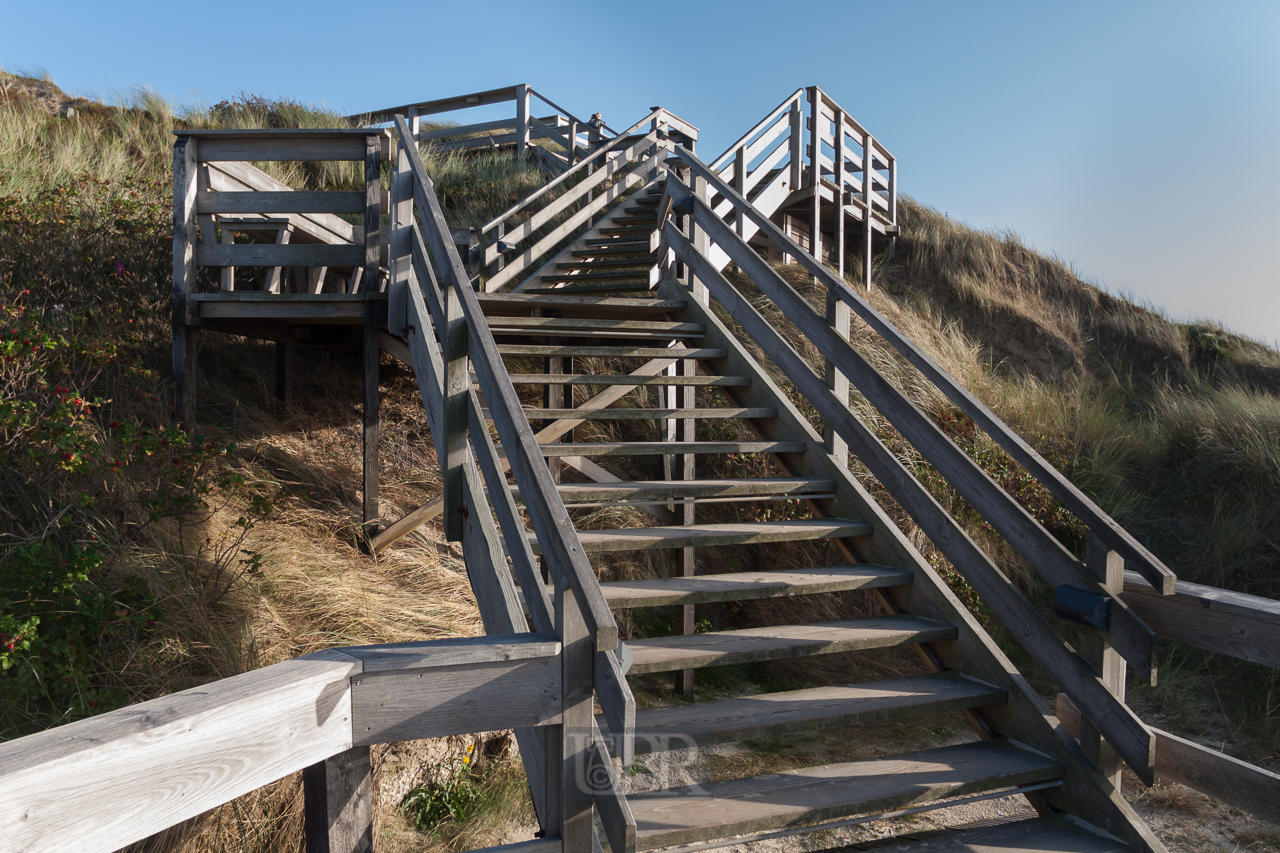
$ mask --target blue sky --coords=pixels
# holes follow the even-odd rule
[[[611,125],[622,128],[659,103],[702,128],[701,154],[712,157],[797,87],[818,83],[896,154],[903,191],[975,227],[1013,230],[1038,249],[1055,254],[1112,292],[1129,295],[1182,319],[1208,317],[1273,345],[1280,337],[1280,203],[1280,2],[884,2],[619,2],[615,3],[431,2],[82,3],[2,1],[0,15],[0,63],[10,70],[42,65],[64,89],[80,94],[149,85],[178,102],[215,102],[243,91],[321,103],[349,112],[527,82],[579,116],[601,110]]]

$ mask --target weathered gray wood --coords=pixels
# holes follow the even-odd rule
[[[489,316],[489,325],[495,329],[551,329],[568,333],[577,333],[600,329],[622,331],[647,331],[660,332],[674,339],[682,333],[699,334],[706,330],[702,324],[662,321],[612,319],[569,317],[501,317]]]
[[[462,468],[467,462],[466,436],[468,403],[471,390],[469,360],[469,332],[457,286],[449,286],[444,293],[445,321],[443,339],[444,377],[443,426],[444,432],[440,444],[444,451],[444,464],[441,469],[444,476],[443,498],[446,506],[460,509],[462,505]],[[450,541],[457,541],[461,538],[462,518],[457,512],[446,512],[444,519],[445,536]]]
[[[558,486],[560,493],[567,501],[582,502],[656,499],[669,500],[676,497],[699,498],[757,496],[763,498],[797,496],[829,492],[836,487],[833,480],[806,478],[744,478],[731,480],[630,481],[606,484],[594,483],[565,483]]]
[[[556,595],[556,627],[563,644],[561,657],[563,694],[561,757],[562,764],[561,821],[560,833],[564,841],[564,853],[591,853],[594,830],[592,815],[595,780],[590,777],[595,742],[592,706],[594,671],[594,639],[575,596],[567,587]]]
[[[621,529],[617,530],[584,530],[577,533],[583,548],[589,552],[602,552],[639,549],[665,548],[814,540],[818,539],[867,535],[871,533],[870,527],[861,522],[838,519],[808,520],[795,521],[753,522]],[[688,445],[674,444],[677,451]],[[535,543],[535,553],[541,547]]]
[[[207,177],[209,189],[219,192],[293,192],[292,188],[248,163],[225,162],[202,165],[201,170]],[[292,227],[321,242],[350,244],[357,241],[355,227],[337,216],[325,213],[295,214],[289,217]]]
[[[560,643],[554,635],[543,633],[491,635],[484,636],[398,643],[343,647],[336,650],[362,662],[363,674],[487,663],[497,663],[554,657],[560,653]]]
[[[385,131],[367,131],[353,135],[339,132],[331,134],[317,134],[309,137],[295,136],[296,130],[285,136],[266,136],[260,131],[231,131],[229,136],[217,137],[201,134],[199,162],[232,161],[248,162],[297,160],[306,161],[360,161],[364,159],[366,136],[373,136],[375,142]]]
[[[0,744],[0,777],[7,793],[0,814],[0,836],[8,849],[31,851],[75,851],[110,853],[352,747],[349,677],[360,672],[360,662],[340,654],[324,651]]]
[[[508,86],[491,90],[381,109],[372,112],[353,115],[346,117],[353,120],[359,120],[372,124],[392,121],[396,115],[407,116],[412,111],[415,116],[419,117],[509,101],[516,99],[520,86]]]
[[[1103,684],[1120,702],[1125,702],[1126,670],[1124,660],[1109,645],[1100,633],[1087,631],[1082,634],[1079,652],[1100,676]],[[1086,566],[1094,577],[1113,594],[1123,593],[1123,561],[1116,552],[1110,550],[1093,534],[1088,537]],[[1083,722],[1082,749],[1097,769],[1109,779],[1114,788],[1121,791],[1122,771],[1121,760],[1094,725],[1087,718]]]
[[[882,377],[866,359],[837,334],[787,282],[700,202],[696,202],[695,214],[717,242],[788,317],[857,388],[975,508],[1010,545],[1023,556],[1051,586],[1071,584],[1111,598],[1112,615],[1109,642],[1145,679],[1155,681],[1155,635],[1121,599],[1111,594],[1087,573],[1082,565],[1018,503],[1005,492],[898,389]],[[671,224],[666,226],[669,241],[674,247],[683,239]],[[849,289],[826,272],[825,282],[829,288]],[[679,251],[692,255],[692,249],[685,244]],[[705,260],[690,266],[709,266]],[[776,333],[762,329],[765,338]]]
[[[391,236],[389,248],[388,328],[394,335],[403,335],[407,324],[408,286],[414,273],[413,266],[414,219],[413,206],[413,177],[407,152],[403,146],[398,146],[395,170],[392,177],[391,196],[389,205]]]
[[[742,386],[750,383],[745,377],[735,376],[711,376],[707,375],[685,376],[671,376],[661,375],[638,377],[634,374],[521,374],[511,374],[512,383],[518,385],[538,385],[555,384],[593,386],[602,386],[625,385],[630,386],[657,385],[718,386]]]
[[[380,369],[379,322],[374,310],[375,303],[366,301],[362,329],[362,517],[366,539],[374,534],[380,519],[379,496],[379,468],[378,445],[380,397],[379,385]]]
[[[633,317],[652,313],[665,314],[678,311],[685,306],[682,302],[649,298],[634,298],[515,293],[480,293],[478,299],[487,317],[508,313],[523,313],[538,307],[551,308],[568,316],[590,316],[590,312],[598,312],[602,315]],[[640,261],[628,262],[640,265]]]
[[[712,161],[710,168],[714,170],[719,170],[727,164],[728,160],[738,148],[748,144],[758,133],[777,123],[778,118],[791,109],[792,105],[804,95],[804,88],[797,90],[784,100],[772,111],[731,145],[718,157]],[[758,151],[748,157],[749,163],[753,158]]]
[[[520,84],[515,87],[514,97],[517,111],[516,116],[517,156],[521,158],[525,157],[530,141],[530,88],[525,84]]]
[[[1160,596],[1137,572],[1125,572],[1124,599],[1162,638],[1224,654],[1254,663],[1280,668],[1280,603],[1274,600],[1179,580],[1173,596]]]
[[[195,207],[197,188],[197,142],[190,138],[179,138],[174,147],[173,222],[172,330],[173,334],[172,369],[175,385],[175,416],[187,430],[195,427],[196,338],[197,330],[187,325],[187,295],[195,289],[195,260],[199,227]]]
[[[253,244],[249,243],[231,244],[198,245],[195,255],[196,263],[201,266],[317,266],[348,267],[362,265],[365,260],[365,248],[357,245],[309,244]]]
[[[877,501],[851,473],[820,452],[821,438],[809,422],[730,330],[712,312],[692,302],[686,311],[686,318],[708,323],[707,342],[728,349],[722,370],[752,377],[751,387],[726,389],[725,393],[738,404],[778,405],[779,417],[771,422],[771,437],[801,440],[816,449],[805,457],[806,469],[780,468],[781,473],[791,476],[801,473],[832,478],[839,484],[831,504],[839,514],[866,519],[876,527],[876,535],[856,540],[837,540],[837,547],[848,549],[851,559],[910,568],[915,578],[913,584],[886,588],[875,593],[889,612],[910,612],[956,626],[957,640],[924,646],[926,665],[933,671],[956,669],[1009,690],[1009,703],[963,712],[979,737],[1010,736],[1063,761],[1067,772],[1065,785],[1035,794],[1063,811],[1089,815],[1095,824],[1130,843],[1137,852],[1164,853],[1164,847],[1124,798],[1090,765],[1075,741],[1047,715],[1041,698],[935,570],[906,537]],[[689,290],[670,280],[659,288],[661,298],[688,299]],[[901,463],[892,461],[875,474],[880,476]]]
[[[631,795],[628,800],[637,821],[637,851],[860,814],[873,814],[959,795],[1060,779],[1062,764],[1004,739],[921,751],[891,757],[806,768],[762,776]]]
[[[514,345],[497,345],[498,354],[507,355],[576,356],[654,358],[673,357],[707,359],[714,359],[723,357],[725,351],[721,349],[701,348],[681,348],[610,346]]]
[[[276,364],[276,382],[275,395],[277,400],[287,403],[293,399],[293,386],[295,345],[285,342],[277,342],[275,346]]]
[[[197,312],[200,319],[298,319],[346,321],[350,324],[359,324],[366,313],[365,302],[342,302],[326,299],[327,294],[321,294],[322,298],[311,301],[295,301],[265,302],[189,299],[189,306]],[[245,292],[233,292],[242,296]],[[277,294],[264,294],[268,296],[277,296]],[[230,295],[225,293],[209,295]],[[279,294],[282,298],[288,294]]]
[[[202,214],[244,214],[249,213],[270,214],[293,213],[362,213],[365,208],[365,193],[357,191],[219,192],[210,191],[197,194],[196,211]]]
[[[768,238],[784,252],[790,253],[817,277],[826,280],[844,302],[984,430],[1007,452],[1033,475],[1128,563],[1135,568],[1162,594],[1172,594],[1176,577],[1169,569],[1034,450],[956,380],[943,370],[866,301],[830,274],[821,263],[805,253],[776,226],[734,193],[732,189],[692,156],[678,151],[677,155],[691,164],[693,170],[707,176],[726,197],[731,197],[738,210],[757,223]]]
[[[1156,745],[1155,771],[1157,780],[1182,784],[1223,801],[1242,810],[1274,822],[1280,822],[1280,775],[1240,760],[1213,749],[1153,727],[1152,731]],[[1078,707],[1064,694],[1058,694],[1056,712],[1065,729],[1074,737],[1081,736],[1081,715]],[[1149,590],[1144,580],[1137,581]]]
[[[356,746],[331,758],[303,769],[304,805],[304,821],[306,853],[373,853],[373,815],[370,753],[367,746]]]
[[[968,830],[958,834],[952,834],[896,844],[892,848],[895,853],[1010,853],[1014,851],[1035,851],[1039,853],[1126,853],[1132,849],[1128,844],[1102,833],[1075,817],[1064,813],[1045,817]]]
[[[686,417],[710,420],[719,419],[767,418],[776,416],[776,409],[762,408],[655,409],[645,408],[603,408],[584,411],[580,409],[553,409],[529,408],[524,410],[527,417],[549,419],[565,419],[572,418],[585,421],[598,420],[641,420]]]
[[[353,738],[356,744],[387,743],[509,728],[533,727],[561,722],[561,661],[559,655],[540,658],[484,663],[470,663],[409,671],[367,674],[352,679]]]
[[[636,823],[626,798],[621,792],[621,787],[611,759],[604,746],[604,740],[593,719],[588,772],[587,777],[592,783],[593,800],[613,853],[635,853]],[[623,758],[623,767],[629,767],[634,759]]]
[[[828,686],[650,709],[638,712],[636,719],[637,752],[642,754],[763,738],[890,719],[895,720],[1005,703],[1008,691],[954,672],[947,672],[841,686]]]
[[[602,716],[610,730],[615,734],[614,751],[626,768],[634,762],[634,735],[636,711],[635,700],[616,650],[594,653],[594,688],[601,707]]]
[[[957,633],[952,626],[913,616],[901,615],[812,624],[788,625],[699,634],[628,640],[628,646],[636,655],[630,672],[637,674],[700,667],[764,661],[953,639]]]
[[[744,572],[603,583],[602,588],[611,607],[617,609],[781,597],[897,585],[911,582],[912,576],[910,571],[868,564],[820,567],[786,571]]]
[[[689,263],[706,265],[708,286],[795,386],[841,434],[860,459],[912,517],[959,572],[969,581],[1020,643],[1044,666],[1056,682],[1087,705],[1104,734],[1140,778],[1150,781],[1153,743],[1143,723],[1104,687],[1094,671],[1078,655],[1066,648],[1048,622],[889,450],[848,408],[835,399],[801,356],[778,333],[705,259],[694,255],[678,233],[668,227],[668,235],[678,252],[685,253]]]
[[[543,444],[538,447],[543,456],[617,456],[658,455],[674,453],[800,453],[806,451],[806,445],[800,442],[640,442],[618,443],[584,443]],[[506,450],[500,447],[499,452],[506,456]]]
[[[463,125],[443,127],[432,131],[415,133],[416,140],[420,143],[435,139],[442,139],[496,130],[507,130],[515,128],[517,124],[516,119],[502,119],[500,120]]]

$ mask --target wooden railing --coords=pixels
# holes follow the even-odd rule
[[[493,90],[398,106],[349,117],[372,124],[390,123],[397,114],[406,117],[411,133],[418,142],[430,144],[436,151],[481,150],[513,145],[519,157],[534,156],[553,173],[559,173],[619,135],[598,117],[583,121],[525,83]],[[516,112],[512,118],[425,130],[420,129],[421,118],[513,101]],[[535,100],[554,110],[553,114],[538,117],[533,113]],[[548,141],[560,151],[533,145],[535,141]]]
[[[671,147],[673,138],[692,144],[697,139],[697,129],[661,108],[655,108],[650,114],[618,135],[614,139],[480,228],[484,264],[489,265],[485,291],[497,291],[512,284],[531,271],[551,266],[560,258],[548,255],[571,239],[578,239],[582,225],[604,216],[594,227],[605,227],[609,218],[603,215],[634,190],[656,178],[666,151]]]
[[[0,804],[0,848],[28,853],[110,853],[302,770],[308,853],[372,850],[372,796],[369,746],[376,744],[512,728],[542,733],[563,725],[563,710],[573,700],[562,679],[562,644],[549,635],[527,634],[344,648],[319,652],[0,744],[0,781],[6,793]],[[543,838],[503,849],[504,853],[561,853],[564,849],[557,831]]]
[[[597,698],[612,732],[634,731],[634,703],[617,654],[618,628],[547,467],[450,235],[441,207],[404,117],[395,117],[399,145],[392,185],[391,287],[389,293],[388,330],[407,339],[444,475],[446,537],[462,542],[471,581],[487,632],[500,633],[531,628],[557,637],[564,645],[563,677],[566,694],[562,725],[548,739],[517,731],[543,831],[555,829],[575,852],[590,849],[592,805],[600,808],[614,849],[623,852],[634,846],[634,824],[619,793],[591,708]],[[534,551],[505,475],[512,472],[543,561],[553,582],[549,597],[536,566]],[[473,370],[488,408],[482,409],[471,379]],[[490,435],[490,421],[503,447],[500,455]],[[629,762],[629,737],[623,759]]]
[[[1094,564],[1081,564],[893,386],[882,378],[839,332],[737,235],[705,200],[716,192],[733,201],[740,214],[752,217],[763,234],[783,251],[798,259],[836,297],[845,301],[877,331],[934,371],[935,384],[941,379],[964,394],[970,407],[982,406],[835,275],[800,248],[695,156],[679,149],[674,153],[707,188],[699,193],[672,175],[667,178],[667,196],[673,200],[671,208],[689,215],[694,235],[687,238],[673,220],[663,223],[662,240],[689,269],[695,289],[705,287],[753,337],[826,421],[831,437],[846,442],[1025,647],[1075,701],[1140,778],[1151,780],[1153,744],[1148,729],[1099,677],[1102,661],[1088,662],[1060,639],[1048,622],[874,434],[852,414],[847,401],[832,391],[832,377],[820,378],[701,251],[694,247],[699,240],[719,246],[817,349],[842,377],[848,380],[1053,588],[1069,585],[1084,590],[1110,607],[1110,623],[1093,631],[1101,644],[1121,655],[1143,678],[1155,678],[1155,636],[1122,599],[1093,575]],[[988,416],[984,424],[998,443],[1017,436],[983,407]],[[1039,475],[1075,492],[1073,486],[1044,463]],[[1161,580],[1168,571],[1152,557],[1148,560]],[[1102,528],[1111,532],[1119,526],[1112,522]]]

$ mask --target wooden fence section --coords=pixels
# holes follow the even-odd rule
[[[0,807],[0,847],[32,853],[74,851],[109,853],[299,771],[305,771],[308,851],[371,849],[372,809],[368,745],[516,727],[542,728],[560,725],[565,698],[561,676],[561,645],[553,636],[527,634],[347,648],[320,652],[0,744],[0,779],[7,793]],[[560,852],[559,838],[544,839],[538,853]]]
[[[513,146],[520,157],[532,156],[555,175],[574,165],[582,158],[618,136],[598,115],[584,121],[561,107],[526,83],[497,89],[398,106],[348,117],[368,124],[391,123],[396,115],[406,117],[412,135],[419,143],[428,143],[437,150],[482,150]],[[511,118],[424,130],[419,126],[423,117],[440,115],[467,109],[511,102],[515,102],[515,115]],[[535,100],[555,112],[538,118],[534,112]],[[552,148],[533,145],[538,141],[552,142]]]

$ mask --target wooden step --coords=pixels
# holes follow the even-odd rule
[[[548,443],[539,445],[539,449],[545,457],[570,456],[635,456],[677,454],[697,454],[802,453],[808,448],[804,442],[773,441],[745,441],[741,442],[636,442],[614,443]],[[505,449],[499,445],[498,450],[500,455],[505,455]]]
[[[614,317],[625,319],[640,319],[646,317],[661,316],[683,310],[686,306],[685,300],[666,300],[647,297],[618,297],[575,295],[531,294],[527,292],[477,294],[478,300],[487,317],[498,316],[527,316],[530,311],[536,309],[552,312],[557,316]]]
[[[805,478],[744,478],[731,480],[681,480],[635,481],[608,483],[561,483],[557,487],[565,502],[637,500],[660,501],[684,497],[696,498],[735,497],[754,496],[764,498],[784,498],[831,492],[836,487],[833,480]]]
[[[590,294],[616,292],[642,292],[650,290],[650,285],[646,282],[637,281],[630,283],[611,284],[607,285],[603,284],[574,287],[567,286],[561,287],[529,287],[523,292],[531,294]]]
[[[572,257],[600,257],[624,255],[629,256],[640,256],[650,259],[652,263],[656,263],[658,259],[656,255],[652,254],[647,243],[641,244],[634,244],[640,248],[633,248],[629,245],[608,245],[595,249],[588,250],[584,249],[571,251]]]
[[[551,409],[537,408],[524,408],[525,416],[531,420],[540,419],[611,420],[694,419],[704,420],[727,419],[757,419],[777,417],[777,407],[739,408],[691,408],[687,409],[655,408]],[[485,417],[489,416],[486,409]]]
[[[811,624],[805,624],[628,640],[626,645],[636,656],[629,672],[636,674],[804,657],[823,654],[891,647],[954,639],[958,633],[953,626],[908,614]]]
[[[658,358],[703,359],[721,359],[727,357],[727,350],[711,348],[680,348],[608,346],[526,345],[505,345],[500,344],[497,349],[502,355],[570,356]]]
[[[656,386],[730,386],[735,387],[750,386],[751,378],[743,376],[708,376],[704,375],[684,376],[655,375],[651,376],[641,376],[622,374],[569,374],[511,374],[512,383],[516,385],[544,385],[551,384],[597,386],[615,385]]]
[[[948,834],[894,844],[891,849],[892,853],[1013,853],[1017,851],[1032,851],[1036,853],[1122,853],[1133,850],[1129,845],[1102,832],[1067,814],[1061,813],[1045,817],[987,826]]]
[[[629,273],[610,272],[606,273],[586,273],[575,275],[544,274],[539,276],[539,280],[543,282],[560,283],[593,282],[607,282],[640,281],[648,282],[648,273],[645,269]]]
[[[578,530],[578,537],[586,552],[599,552],[704,546],[715,546],[870,536],[875,529],[868,523],[843,519],[806,519],[786,521],[728,523],[604,530]],[[529,534],[534,550],[538,552],[535,535]]]
[[[634,332],[650,332],[677,335],[704,335],[706,330],[705,324],[667,321],[631,320],[600,318],[511,316],[489,318],[490,329],[553,330],[562,330],[568,333],[580,333],[596,331]]]
[[[655,230],[656,220],[653,220],[652,224],[644,225],[609,227],[600,228],[598,232],[603,235],[607,235],[620,237],[631,236],[639,236],[651,233]]]
[[[591,238],[583,241],[583,245],[590,247],[595,246],[614,248],[627,248],[642,249],[649,252],[649,240],[633,240],[610,238]]]
[[[910,571],[871,564],[821,567],[784,571],[758,571],[605,583],[600,584],[610,608],[618,609],[781,597],[911,584],[913,577]]]
[[[691,843],[857,815],[872,815],[956,796],[1057,780],[1064,774],[1060,762],[1005,738],[926,750],[891,757],[805,768],[742,779],[628,795],[628,802],[637,822],[636,851]]]
[[[650,267],[654,264],[643,259],[615,259],[613,260],[581,261],[577,262],[565,262],[557,263],[556,267],[560,269],[620,268],[625,268],[645,266]]]
[[[688,748],[846,726],[1003,704],[1008,700],[1006,690],[955,672],[943,672],[850,685],[822,687],[642,710],[635,714],[635,752],[641,754]],[[602,721],[602,732],[608,728]]]

